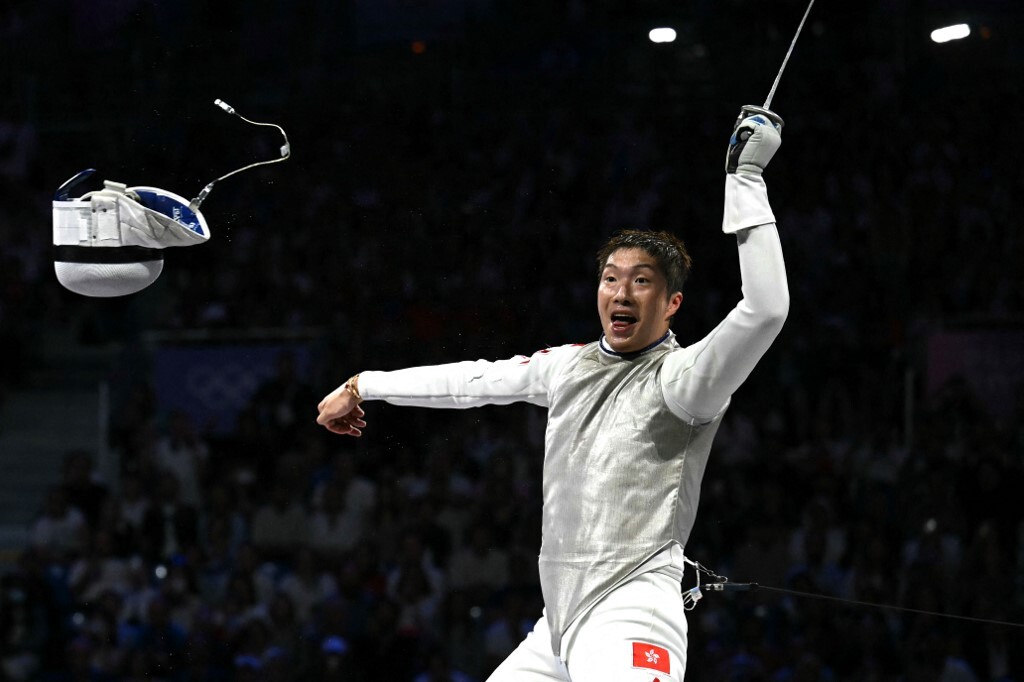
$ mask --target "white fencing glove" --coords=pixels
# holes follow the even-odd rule
[[[738,173],[760,175],[781,144],[781,132],[784,122],[778,115],[768,109],[748,105],[743,107],[734,127],[727,152],[726,173]]]
[[[762,107],[744,106],[736,122],[729,144],[726,166],[725,201],[723,217],[723,232],[733,234],[742,230],[776,222],[769,202],[762,172],[781,144],[782,119],[775,113]]]

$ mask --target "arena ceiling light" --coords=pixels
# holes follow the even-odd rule
[[[931,38],[934,43],[943,43],[964,38],[970,35],[970,27],[966,24],[957,24],[937,29],[931,32]]]
[[[652,43],[670,43],[676,40],[677,35],[675,29],[667,27],[653,28],[649,33],[649,38]]]

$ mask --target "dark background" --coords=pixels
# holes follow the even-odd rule
[[[592,255],[609,234],[626,226],[672,230],[685,239],[696,262],[674,330],[684,343],[702,338],[740,299],[734,241],[720,233],[724,148],[740,105],[762,104],[803,12],[803,2],[406,0],[180,3],[8,1],[0,14],[0,331],[4,356],[1,401],[53,378],[43,337],[101,353],[91,371],[112,388],[105,446],[117,465],[75,480],[69,463],[54,482],[86,516],[78,539],[55,549],[30,540],[8,562],[4,625],[8,652],[36,661],[32,679],[453,679],[451,669],[480,681],[539,614],[536,568],[543,412],[519,406],[450,413],[368,406],[370,426],[360,442],[325,437],[314,425],[316,401],[355,371],[511,355],[597,338]],[[1020,336],[1024,300],[1020,123],[1024,8],[1010,0],[836,2],[818,0],[772,104],[786,121],[783,145],[766,174],[787,260],[793,305],[785,329],[733,402],[709,466],[689,555],[734,580],[978,619],[1024,622],[1024,531],[1019,494],[1024,471]],[[765,592],[708,596],[691,615],[688,680],[847,680],[1022,679],[1021,628]],[[211,105],[215,98],[288,131],[293,158],[222,182],[202,207],[214,235],[207,245],[168,252],[162,278],[139,295],[104,301],[63,291],[51,273],[48,203],[56,186],[86,166],[108,179],[194,196],[210,179],[252,161],[276,157],[280,139],[271,129],[248,126]],[[295,379],[267,378],[217,425],[159,378],[169,352],[267,349],[298,359]],[[253,530],[274,489],[310,523],[332,481],[353,529],[341,547],[266,542]],[[120,517],[126,478],[140,483],[149,506],[158,509],[170,456],[186,461],[194,490],[173,552]],[[290,618],[270,605],[307,552],[326,585],[308,613]],[[485,534],[480,555],[510,568],[503,579],[453,582],[453,566],[478,526]],[[74,565],[97,557],[138,577],[101,593]],[[936,46],[928,32],[959,20],[972,25],[969,39]],[[66,442],[67,461],[98,462],[92,443]],[[646,32],[659,24],[677,28],[676,43],[651,45]],[[212,550],[214,527],[234,528],[224,554]],[[181,579],[176,587],[155,569],[169,565]]]

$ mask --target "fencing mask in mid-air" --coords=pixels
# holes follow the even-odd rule
[[[169,191],[147,186],[128,186],[122,183],[105,181],[102,189],[88,192],[73,200],[72,193],[95,173],[94,169],[83,170],[67,181],[57,190],[53,202],[54,267],[58,281],[70,291],[90,297],[114,297],[135,293],[152,284],[163,271],[164,248],[200,244],[209,240],[211,230],[198,208],[215,183],[234,174],[258,166],[282,161],[290,157],[290,145],[283,129],[274,124],[253,122],[241,116],[230,106],[218,99],[217,106],[249,123],[277,128],[285,139],[280,158],[250,164],[213,180],[191,201]]]

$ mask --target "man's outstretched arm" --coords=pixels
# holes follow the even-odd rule
[[[578,346],[561,346],[540,351],[529,357],[521,356],[494,362],[482,360],[410,368],[393,371],[367,371],[353,377],[326,396],[318,405],[318,423],[337,434],[359,436],[366,424],[360,403],[366,400],[381,400],[396,405],[442,408],[467,408],[491,404],[509,404],[515,402],[527,402],[541,406],[547,406],[548,390],[564,363],[578,351]]]

